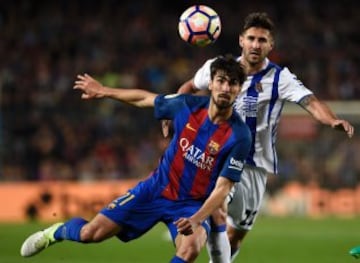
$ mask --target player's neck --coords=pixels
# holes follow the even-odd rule
[[[261,71],[265,66],[267,62],[266,63],[266,59],[258,63],[254,64],[249,63],[249,62],[244,59],[241,59],[241,63],[245,66],[246,74],[248,75],[252,75],[257,73]]]
[[[231,117],[232,113],[232,108],[234,107],[230,106],[229,108],[224,108],[220,109],[215,105],[213,103],[213,105],[209,107],[208,112],[209,118],[212,123],[216,124],[220,124],[226,121]]]

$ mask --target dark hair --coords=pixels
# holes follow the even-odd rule
[[[252,27],[256,27],[261,28],[268,30],[273,37],[274,35],[275,27],[273,22],[267,13],[263,12],[253,12],[255,13],[251,13],[245,18],[242,33],[243,33],[247,30]]]
[[[246,75],[243,67],[242,66],[232,55],[229,54],[225,56],[220,56],[215,59],[211,64],[210,69],[211,79],[213,79],[217,71],[221,70],[222,71],[223,71],[228,75],[231,80],[237,80],[241,86],[246,79]]]

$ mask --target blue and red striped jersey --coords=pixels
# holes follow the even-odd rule
[[[210,121],[208,114],[208,110],[210,97],[204,96],[183,95],[176,94],[172,95],[159,95],[155,101],[155,116],[159,119],[168,119],[173,121],[174,135],[168,147],[161,158],[159,165],[154,171],[152,176],[148,179],[153,181],[155,190],[165,198],[172,200],[205,200],[214,188],[218,176],[222,176],[227,178],[232,181],[236,182],[240,180],[243,164],[249,151],[251,144],[251,134],[248,127],[235,112],[232,115],[226,122],[219,124],[215,124]]]

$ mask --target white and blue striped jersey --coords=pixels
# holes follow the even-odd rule
[[[297,103],[304,97],[313,93],[303,85],[301,81],[285,67],[282,68],[267,59],[263,69],[254,75],[248,75],[241,92],[236,100],[234,107],[244,121],[250,128],[253,140],[251,150],[246,162],[250,165],[263,168],[268,172],[276,175],[278,171],[278,161],[275,146],[277,133],[277,129],[281,113],[285,101]],[[207,89],[210,79],[210,65],[215,58],[206,61],[201,68],[199,68],[194,77],[194,84],[197,89]]]

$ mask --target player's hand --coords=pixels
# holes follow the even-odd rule
[[[96,80],[89,75],[87,74],[83,74],[85,75],[78,75],[74,85],[72,89],[79,89],[83,92],[81,96],[82,99],[101,98],[105,96],[102,92],[103,87],[101,83]]]
[[[177,232],[183,235],[190,235],[194,233],[195,229],[195,228],[199,225],[195,223],[189,218],[179,218],[178,220],[174,222],[177,228]]]
[[[353,136],[354,132],[354,128],[348,121],[344,120],[336,120],[332,123],[331,127],[337,130],[344,131],[347,133],[347,134],[350,139]]]
[[[162,133],[165,139],[166,138],[169,136],[170,130],[171,120],[162,120],[161,123]]]

